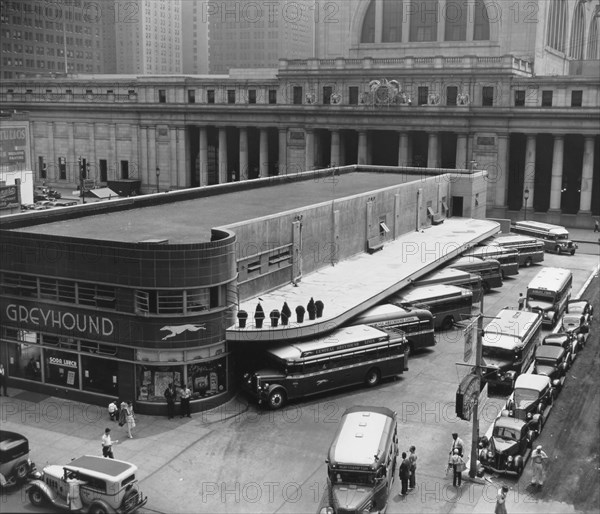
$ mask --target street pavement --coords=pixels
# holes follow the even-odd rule
[[[483,484],[465,480],[460,490],[453,488],[451,476],[445,473],[451,432],[458,431],[468,448],[471,442],[471,424],[455,418],[453,401],[457,385],[467,369],[455,364],[462,361],[463,343],[460,329],[438,334],[438,346],[411,357],[408,371],[396,380],[385,382],[373,389],[354,388],[304,402],[295,403],[280,411],[261,411],[242,396],[212,410],[183,419],[138,415],[133,439],[127,439],[125,429],[110,421],[104,408],[10,388],[0,403],[0,420],[3,429],[21,432],[30,439],[31,456],[40,469],[47,464],[60,464],[84,454],[100,455],[100,439],[105,427],[110,426],[119,442],[114,448],[115,457],[135,463],[139,468],[140,487],[150,499],[143,512],[185,513],[315,513],[322,504],[326,480],[326,454],[344,409],[353,405],[386,405],[398,412],[400,448],[417,445],[417,488],[406,497],[399,497],[399,482],[394,483],[387,513],[413,512],[481,514],[494,511],[496,489],[508,480],[488,479]],[[568,267],[574,272],[574,297],[598,266],[598,249],[593,232],[573,229],[572,238],[586,242],[593,253],[578,252],[575,257],[546,254],[544,265]],[[527,490],[520,490],[516,481],[508,481],[511,485],[507,506],[508,513],[562,513],[577,512],[572,505],[559,502],[541,502]],[[506,306],[516,306],[516,299],[539,268],[534,266],[507,280],[502,288],[485,296],[485,313],[492,316]],[[0,507],[1,512],[39,512],[30,505],[22,491],[10,491],[2,495]],[[505,398],[493,398],[479,430],[484,433],[503,403]]]

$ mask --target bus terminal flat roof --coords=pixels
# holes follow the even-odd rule
[[[211,229],[296,209],[320,203],[410,182],[421,179],[421,176],[402,173],[351,172],[328,177],[319,176],[314,179],[273,184],[268,177],[251,182],[258,183],[265,180],[264,187],[256,187],[192,199],[172,202],[122,211],[110,212],[23,227],[14,230],[23,232],[125,242],[139,242],[151,239],[166,240],[170,244],[180,244],[206,242],[211,240]]]

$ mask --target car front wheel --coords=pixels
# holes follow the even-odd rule
[[[29,490],[28,495],[31,504],[37,507],[40,507],[45,505],[47,501],[45,494],[37,487],[33,487],[33,488]]]
[[[277,389],[270,393],[268,400],[268,404],[271,409],[275,410],[281,408],[285,404],[286,398],[285,392],[281,389]]]
[[[95,504],[93,505],[92,505],[89,511],[88,510],[89,514],[109,514],[109,510],[104,505],[100,504]]]
[[[26,462],[20,462],[14,469],[14,474],[18,483],[22,483],[26,480],[28,471],[28,467]]]

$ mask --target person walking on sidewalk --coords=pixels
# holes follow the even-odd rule
[[[496,504],[494,514],[507,514],[506,505],[505,506],[507,494],[510,489],[504,485],[498,490],[497,495]]]
[[[133,438],[131,430],[136,426],[135,419],[132,402],[130,401],[129,401],[125,410],[127,428],[128,434],[128,438]]]
[[[402,452],[402,461],[399,468],[399,477],[401,481],[401,496],[405,496],[408,491],[408,486],[410,475],[410,463],[407,457],[406,452]]]
[[[181,410],[180,413],[182,419],[185,416],[191,418],[190,405],[191,397],[192,393],[188,386],[184,385],[182,388],[181,394],[180,407]]]
[[[462,475],[465,465],[464,461],[462,457],[459,453],[459,449],[454,449],[449,463],[453,471],[453,487],[461,487]]]
[[[518,304],[518,310],[520,311],[524,310],[525,306],[525,298],[524,298],[522,293],[519,293]]]
[[[112,441],[110,434],[111,430],[110,428],[106,428],[104,433],[102,437],[102,451],[103,457],[114,459],[114,456],[112,450],[112,445],[118,443],[118,440]]]
[[[111,421],[117,421],[119,408],[118,409],[117,400],[113,401],[108,405],[108,409],[109,417]]]
[[[416,447],[414,446],[410,446],[408,460],[410,464],[410,468],[409,487],[408,486],[409,491],[415,489],[416,479],[416,475],[415,477],[417,464]]]
[[[458,433],[453,433],[452,435],[453,441],[450,453],[450,457],[453,454],[455,449],[459,450],[458,451],[459,456],[462,457],[463,455],[463,450],[464,444],[461,438],[459,436],[458,438]]]
[[[542,446],[538,445],[536,449],[532,454],[532,476],[531,485],[536,486],[540,488],[543,486],[545,475],[545,468],[548,457],[546,453],[542,450]]]

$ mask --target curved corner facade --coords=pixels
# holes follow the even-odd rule
[[[229,352],[223,336],[225,328],[233,323],[231,306],[237,302],[236,281],[235,234],[225,230],[212,230],[212,241],[192,244],[165,244],[160,241],[129,243],[66,237],[17,230],[3,230],[2,267],[0,286],[2,361],[7,363],[12,385],[23,389],[106,406],[110,399],[134,400],[137,412],[154,414],[165,411],[164,391],[169,383],[190,385],[193,393],[192,409],[197,411],[226,400],[231,393]]]

